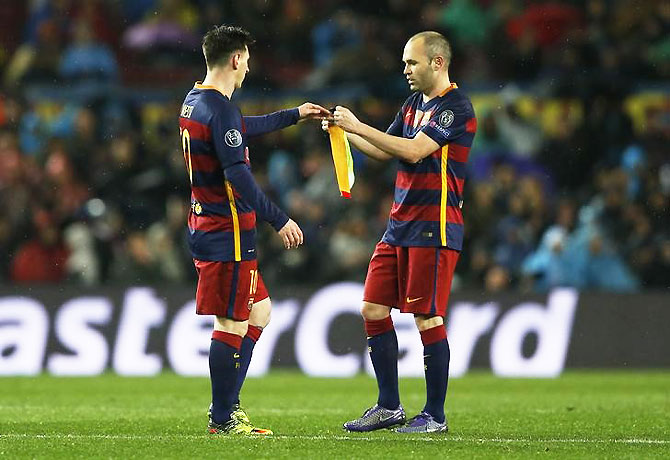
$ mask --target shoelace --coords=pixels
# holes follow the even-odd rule
[[[362,416],[363,417],[367,416],[376,406],[373,406],[365,410]]]

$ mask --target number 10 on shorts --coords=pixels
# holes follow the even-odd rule
[[[250,270],[250,289],[249,293],[251,297],[252,296],[256,293],[257,289],[258,281],[258,276],[259,274],[257,269],[254,269]]]

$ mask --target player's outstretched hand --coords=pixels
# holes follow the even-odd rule
[[[330,116],[330,112],[326,109],[316,104],[306,102],[298,107],[300,120],[309,119],[319,119]]]
[[[302,231],[298,225],[291,218],[278,232],[283,242],[286,249],[296,248],[303,243],[303,235]]]
[[[356,130],[360,123],[356,116],[347,108],[342,106],[336,106],[333,116],[334,123],[339,126],[346,131],[352,133],[356,133]]]

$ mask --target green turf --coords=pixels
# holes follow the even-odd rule
[[[274,429],[275,436],[268,439],[230,438],[205,434],[209,380],[167,374],[154,378],[125,378],[109,375],[92,378],[0,378],[0,456],[11,458],[39,457],[44,458],[104,457],[125,458],[256,458],[413,458],[550,457],[555,458],[600,457],[629,458],[670,457],[670,371],[641,373],[607,372],[570,372],[558,379],[544,380],[499,379],[487,374],[473,374],[451,381],[447,403],[450,431],[447,435],[407,436],[388,431],[351,435],[340,429],[342,422],[359,415],[376,397],[376,382],[365,375],[352,379],[315,379],[292,373],[276,373],[246,382],[242,402],[257,425]],[[423,379],[401,379],[401,398],[410,415],[422,408],[424,397]]]

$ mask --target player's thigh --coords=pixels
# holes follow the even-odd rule
[[[415,318],[415,323],[419,331],[422,331],[445,324],[442,316],[415,315],[414,320]]]
[[[258,282],[257,260],[234,262],[206,261],[194,260],[198,274],[198,284],[196,294],[196,313],[203,315],[214,315],[221,318],[226,318],[237,321],[248,321]]]
[[[243,337],[246,335],[248,327],[248,321],[240,321],[225,317],[215,316],[214,325],[214,331],[221,331],[237,335]]]
[[[368,270],[365,282],[362,313],[365,316],[364,312],[366,308],[366,303],[373,306],[369,308],[374,310],[374,305],[389,307],[393,307],[398,305],[398,248],[379,241],[376,247],[369,264]]]
[[[271,301],[269,297],[253,304],[249,320],[249,324],[261,328],[265,328],[269,324],[271,317]]]
[[[402,281],[399,286],[400,294],[400,311],[406,312],[428,318],[436,316],[442,317],[446,315],[451,284],[455,267],[459,253],[448,248],[434,247],[409,247],[407,258],[399,263],[399,276]]]
[[[253,294],[253,302],[250,313],[249,320],[249,324],[257,327],[264,328],[269,324],[271,316],[271,300],[266,286],[259,271],[257,275],[255,290]]]

